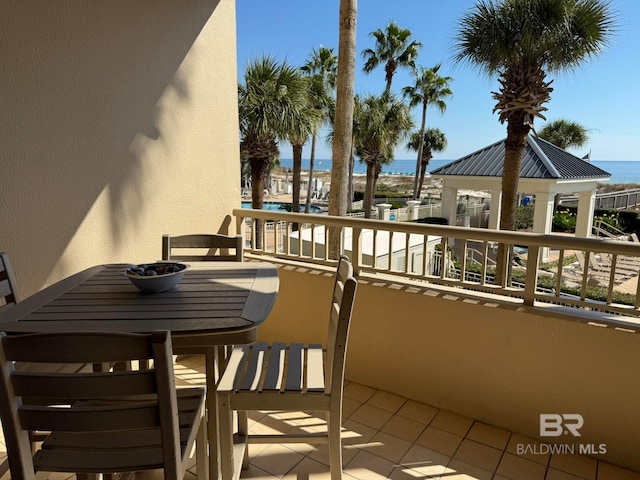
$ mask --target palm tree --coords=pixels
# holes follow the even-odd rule
[[[385,30],[379,29],[369,34],[376,40],[375,49],[367,48],[362,51],[362,56],[366,61],[363,68],[364,72],[368,74],[370,73],[381,64],[384,64],[386,85],[385,92],[389,92],[391,87],[393,77],[399,67],[406,67],[415,68],[415,61],[422,46],[420,42],[411,40],[411,30],[400,28],[396,22],[390,21]]]
[[[407,136],[413,125],[409,107],[388,91],[380,96],[370,96],[363,99],[358,118],[355,120],[354,145],[356,154],[367,167],[367,173],[364,202],[365,217],[370,219],[376,185],[382,166],[393,161],[394,150],[401,140]]]
[[[309,95],[313,107],[321,112],[322,119],[322,123],[329,121],[331,118],[331,113],[335,108],[335,102],[333,94],[336,86],[337,66],[337,58],[334,53],[332,48],[327,48],[320,45],[319,49],[313,49],[311,55],[304,65],[301,67],[301,71],[310,78]],[[309,177],[305,209],[305,213],[309,213],[311,204],[313,175],[315,160],[315,154],[317,137],[319,126],[312,133],[312,139],[310,156]]]
[[[348,183],[348,170],[352,135],[355,79],[357,0],[340,0],[339,15],[339,42],[338,71],[336,81],[337,90],[332,151],[332,167],[329,209],[329,215],[346,216],[347,197],[349,189]],[[339,257],[341,228],[330,228],[329,233],[329,257],[335,259]]]
[[[441,113],[445,113],[446,107],[445,98],[454,94],[449,87],[449,83],[452,81],[452,77],[442,77],[438,74],[441,64],[438,64],[430,68],[419,67],[415,72],[415,85],[404,87],[402,91],[404,96],[409,99],[411,108],[422,104],[422,113],[420,130],[417,135],[418,142],[417,151],[416,170],[413,191],[413,198],[418,199],[422,187],[418,188],[419,177],[421,185],[424,178],[424,173],[420,176],[420,170],[423,157],[423,141],[425,137],[426,114],[428,105],[433,104]]]
[[[576,122],[563,119],[559,119],[548,123],[537,133],[538,137],[551,143],[564,150],[571,148],[582,147],[588,143],[589,139],[588,129]]]
[[[418,195],[413,198],[419,198],[419,194],[422,189],[429,162],[433,157],[433,153],[438,153],[444,151],[447,146],[447,142],[445,134],[437,128],[430,128],[425,130],[422,136],[420,131],[414,132],[411,136],[406,148],[416,151],[421,151],[420,167],[418,189],[417,187]]]
[[[323,119],[322,111],[316,107],[315,102],[311,95],[313,79],[304,76],[303,81],[305,86],[306,96],[306,102],[304,107],[297,112],[298,120],[292,127],[288,135],[293,151],[293,179],[292,212],[296,213],[300,212],[300,196],[301,182],[302,160],[302,153],[303,147],[310,136],[315,135]]]
[[[497,75],[500,86],[499,92],[493,92],[500,123],[508,123],[502,183],[502,205],[500,219],[500,229],[514,230],[520,167],[528,134],[536,117],[544,119],[543,112],[552,92],[551,80],[547,80],[547,74],[572,70],[602,51],[615,29],[616,21],[609,2],[604,0],[481,0],[460,20],[455,42],[455,61],[467,61],[490,76]],[[508,277],[505,246],[501,244],[497,282],[504,283]]]
[[[271,56],[264,56],[248,64],[244,76],[244,85],[239,85],[240,146],[241,156],[249,162],[251,170],[252,188],[252,208],[261,209],[263,205],[265,181],[269,174],[271,165],[279,155],[278,141],[287,139],[291,132],[294,132],[307,107],[306,83],[296,68],[290,66],[285,62],[279,64]],[[256,229],[256,247],[261,248],[261,227],[257,222]]]
[[[548,123],[537,134],[538,137],[551,143],[564,150],[574,147],[583,147],[589,141],[588,130],[583,126],[575,122],[563,119],[559,119]],[[561,194],[556,194],[554,198],[554,212],[560,206]]]

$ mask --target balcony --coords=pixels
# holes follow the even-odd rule
[[[341,249],[350,255],[360,276],[347,362],[347,377],[351,382],[460,415],[489,426],[542,441],[548,445],[564,445],[568,437],[540,439],[540,414],[580,414],[585,421],[578,438],[571,438],[568,444],[605,445],[608,453],[590,455],[591,459],[640,471],[640,446],[636,429],[640,416],[628,399],[640,395],[636,365],[638,348],[638,296],[634,278],[622,279],[623,270],[640,259],[640,245],[634,243],[438,226],[234,209],[239,227],[247,233],[247,255],[270,259],[280,264],[281,289],[275,308],[261,332],[262,338],[314,342],[324,339],[325,303],[330,290],[331,262],[326,252],[329,227],[343,226]],[[499,242],[526,248],[527,255],[519,270],[522,282],[496,285],[490,273],[489,251]],[[421,236],[423,246],[438,237],[443,248],[423,252],[410,251],[414,236]],[[599,258],[611,259],[610,271],[605,276],[587,264]],[[251,219],[261,219],[262,243],[259,249]],[[581,252],[584,264],[568,265],[562,260]],[[471,246],[484,255],[473,259],[459,254]],[[546,248],[552,261],[546,264],[530,260],[543,257]],[[408,248],[394,249],[398,236]],[[364,238],[374,238],[373,246],[364,244]],[[628,291],[621,296],[621,285]],[[598,279],[599,289],[592,287]]]
[[[544,446],[539,440],[494,426],[487,423],[352,381],[347,381],[344,394],[343,433],[344,479],[361,479],[390,478],[398,480],[433,479],[451,480],[474,479],[516,480],[527,479],[547,479],[640,480],[640,474],[622,469],[607,462],[583,455],[541,453]],[[329,479],[328,454],[325,444],[317,446],[304,444],[272,445],[250,445],[251,464],[249,469],[243,472],[241,478],[273,479],[278,478]],[[261,433],[276,433],[298,429],[304,431],[322,428],[324,418],[316,418],[312,412],[279,413],[263,412],[252,417],[250,428]],[[204,383],[204,365],[202,356],[191,356],[180,361],[175,368],[181,384]],[[527,449],[526,453],[518,454],[519,450]]]
[[[540,440],[494,426],[485,422],[355,382],[347,381],[344,394],[343,449],[345,480],[387,478],[399,480],[431,479],[452,480],[492,479],[531,480],[640,480],[640,474],[620,468],[598,458],[565,452],[549,453]],[[242,477],[268,480],[277,478],[330,479],[326,445],[291,444],[287,445],[250,445],[250,468],[242,473]],[[260,433],[275,433],[293,430],[307,431],[322,428],[324,418],[316,418],[312,412],[279,413],[275,412],[261,412],[251,418],[250,429]],[[204,357],[196,355],[180,359],[176,364],[177,385],[204,385]],[[136,474],[138,479],[161,480],[161,471]],[[75,475],[55,474],[48,478],[54,480],[74,479]],[[185,477],[195,479],[195,465]],[[6,473],[1,480],[10,479]]]
[[[616,242],[329,217],[234,210],[241,228],[253,226],[247,215],[262,219],[262,245],[258,249],[254,231],[247,232],[247,256],[274,261],[279,266],[280,292],[272,314],[260,332],[262,340],[322,342],[325,334],[327,300],[331,287],[333,263],[325,252],[328,227],[338,226],[351,230],[343,236],[342,249],[352,256],[359,274],[359,285],[348,351],[344,408],[344,478],[445,479],[551,479],[640,480],[640,448],[637,430],[640,419],[634,400],[640,395],[638,367],[638,308],[635,293],[622,304],[616,295],[618,267],[607,278],[604,300],[591,298],[592,269],[573,273],[579,287],[569,294],[563,287],[567,277],[561,274],[560,289],[541,288],[535,280],[542,275],[553,277],[553,268],[529,261],[523,263],[524,283],[494,285],[487,255],[454,262],[454,249],[449,250],[450,239],[488,254],[494,243],[503,242],[527,248],[527,261],[548,248],[556,259],[582,252],[585,259],[606,254],[614,266],[628,265],[640,255],[640,246]],[[242,478],[329,478],[325,446],[301,445],[256,446],[251,447],[251,467]],[[253,417],[251,428],[260,430],[321,429],[323,420],[306,411],[287,415],[265,412]],[[540,437],[540,414],[579,414],[585,423],[579,429],[580,436]],[[175,364],[180,384],[204,384],[203,357],[190,356]],[[412,236],[423,237],[422,246],[434,239],[441,245],[409,257],[406,248],[395,249],[394,242],[412,247]],[[480,261],[480,272],[473,272],[466,266]],[[315,240],[305,244],[305,231]],[[292,223],[297,223],[299,233],[293,235]],[[152,473],[137,478],[160,478]],[[562,272],[562,261],[557,261],[556,270]],[[366,245],[366,238],[375,239],[372,245]]]

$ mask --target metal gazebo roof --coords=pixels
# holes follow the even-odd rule
[[[609,173],[590,163],[561,149],[550,143],[529,134],[521,165],[520,178],[539,179],[599,179],[606,180],[610,178]],[[488,177],[501,177],[503,173],[503,167],[505,148],[505,139],[495,143],[441,167],[430,173],[435,176],[465,176]]]

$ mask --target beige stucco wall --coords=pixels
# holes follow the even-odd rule
[[[607,445],[606,461],[640,470],[639,412],[635,400],[640,397],[640,372],[638,365],[640,338],[637,334],[543,313],[539,310],[504,304],[480,296],[476,298],[394,283],[368,281],[360,279],[348,350],[346,375],[349,379],[533,437],[539,436],[539,414],[544,413],[578,413],[584,417],[583,436],[577,439],[562,437],[559,442]],[[324,342],[332,276],[315,270],[281,267],[280,272],[280,289],[274,309],[259,334],[264,340]]]
[[[22,296],[30,294],[49,283],[89,265],[104,262],[144,262],[160,258],[162,233],[226,231],[229,212],[240,205],[235,26],[235,2],[231,0],[166,0],[110,1],[62,0],[54,2],[35,0],[9,0],[0,6],[0,98],[0,249],[9,252]]]

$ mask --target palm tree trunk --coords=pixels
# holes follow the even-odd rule
[[[354,187],[353,178],[354,170],[354,166],[355,158],[354,160],[353,142],[350,149],[349,168],[349,173],[348,180],[349,188],[347,204],[347,211],[351,211],[353,209]]]
[[[305,213],[310,213],[311,201],[312,194],[313,190],[312,183],[313,185],[313,175],[315,159],[316,139],[316,133],[312,134],[311,150],[310,155],[309,176],[307,192],[305,207]]]
[[[428,166],[430,158],[427,158],[426,161],[421,162],[420,177],[418,189],[418,196],[414,198],[418,199],[420,196],[420,192],[422,191],[424,180]]]
[[[339,21],[339,39],[336,108],[334,127],[334,136],[332,156],[332,168],[329,210],[329,215],[342,216],[346,215],[346,210],[348,195],[348,174],[353,126],[354,93],[355,87],[356,39],[357,0],[340,0]],[[329,258],[337,259],[340,254],[340,246],[341,228],[330,228],[329,233]]]
[[[517,197],[522,157],[523,156],[530,127],[524,123],[524,112],[515,112],[507,121],[507,138],[505,142],[505,153],[502,182],[502,198],[500,220],[500,230],[515,230],[515,213],[517,206]],[[510,277],[510,268],[512,255],[512,245],[499,244],[496,271],[496,284],[501,285],[508,285]]]
[[[263,208],[264,198],[264,190],[265,180],[268,175],[269,169],[269,158],[251,158],[250,160],[252,184],[252,208],[260,210]],[[255,230],[255,238],[256,244],[254,248],[258,249],[262,248],[262,220],[255,220],[253,227]]]
[[[377,182],[382,169],[382,165],[378,162],[376,162],[374,171],[372,199],[373,199],[372,206],[374,206],[375,202],[375,194],[377,187]]]
[[[383,92],[387,93],[390,91],[392,83],[392,76],[391,76],[387,78],[386,83],[385,91]]]
[[[416,175],[414,181],[413,199],[417,199],[419,198],[424,178],[423,170],[421,173],[422,159],[422,154],[424,146],[424,136],[426,121],[427,103],[423,102],[422,118],[421,123],[419,142],[417,155],[416,170]],[[418,179],[419,171],[421,176],[419,181]],[[420,184],[420,187],[417,185]]]
[[[375,193],[376,173],[375,165],[373,162],[367,161],[367,165],[366,182],[364,200],[363,205],[365,216],[365,218],[371,218],[371,212],[373,205],[374,191]]]
[[[291,211],[294,213],[300,213],[300,201],[301,179],[302,148],[302,145],[292,145],[293,149],[293,179],[292,204]],[[295,222],[292,225],[292,231],[298,231],[299,227],[299,223]]]
[[[302,148],[302,145],[293,145],[293,181],[292,204],[292,212],[299,213],[300,211],[300,201],[301,179]]]

